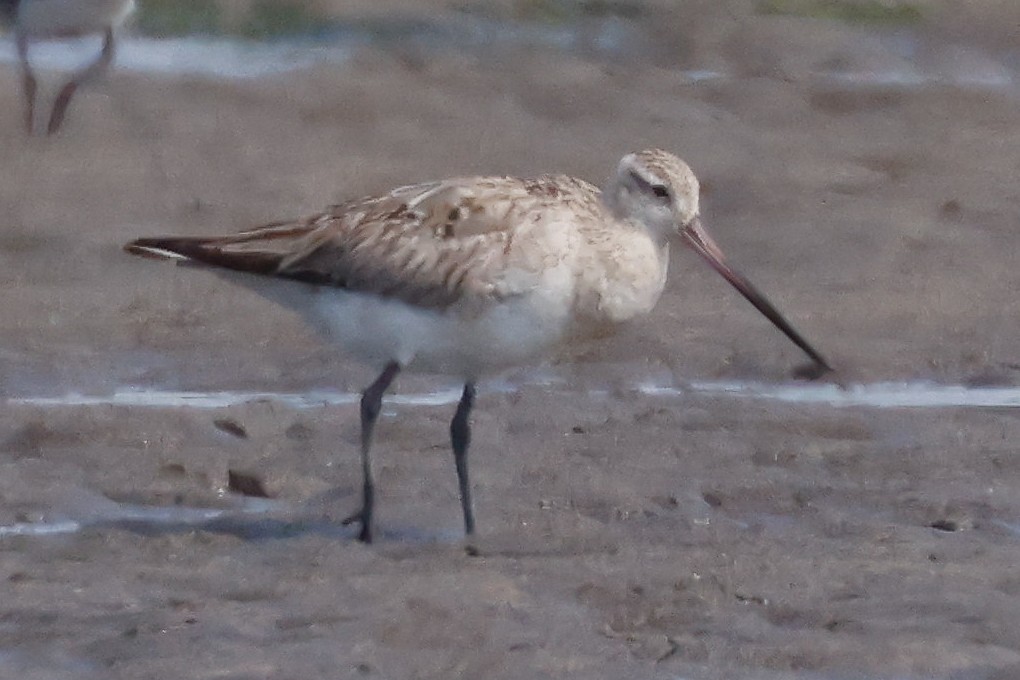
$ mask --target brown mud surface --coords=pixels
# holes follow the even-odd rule
[[[624,152],[657,145],[685,157],[704,181],[704,221],[731,258],[840,369],[832,382],[929,381],[958,386],[1020,385],[1019,112],[1016,88],[966,78],[1009,71],[1009,3],[961,3],[957,24],[933,1],[931,21],[908,31],[917,48],[905,56],[885,29],[752,14],[743,3],[663,3],[637,23],[650,49],[620,60],[538,49],[500,52],[362,48],[350,61],[253,81],[154,76],[121,69],[82,92],[61,135],[51,139],[24,136],[16,69],[0,69],[0,382],[7,405],[0,414],[0,678],[936,678],[1006,680],[1020,674],[1020,411],[1011,408],[839,408],[691,393],[654,396],[634,389],[642,380],[681,386],[686,379],[789,383],[804,358],[690,252],[675,250],[668,290],[652,316],[550,365],[554,385],[482,390],[476,410],[472,469],[479,525],[478,556],[465,556],[447,428],[453,406],[389,405],[377,431],[380,541],[363,547],[339,521],[358,503],[357,410],[354,404],[302,409],[272,400],[220,408],[28,404],[23,397],[110,394],[123,386],[186,391],[358,391],[372,376],[319,342],[294,316],[210,275],[126,256],[119,245],[140,235],[220,233],[314,211],[345,197],[452,174],[569,172],[600,182]],[[267,509],[223,493],[230,469],[260,477],[272,497]],[[906,69],[926,75],[922,82],[852,81],[830,73],[878,74]],[[443,378],[409,376],[397,390],[417,393],[449,387]],[[56,526],[77,521],[81,529],[53,535],[13,535],[13,527]],[[195,509],[227,509],[215,522],[188,520]],[[722,77],[692,79],[693,69],[716,70]]]

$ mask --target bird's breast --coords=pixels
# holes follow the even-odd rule
[[[624,238],[609,239],[591,244],[587,252],[581,253],[577,287],[577,314],[579,322],[599,327],[622,323],[649,313],[657,303],[665,287],[668,263],[668,244],[659,245],[639,232]]]

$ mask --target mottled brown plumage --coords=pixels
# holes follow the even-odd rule
[[[155,250],[175,253],[205,264],[393,298],[424,308],[444,309],[468,297],[496,302],[518,292],[501,274],[513,266],[536,267],[527,254],[529,248],[513,241],[529,233],[529,226],[568,213],[570,218],[599,222],[611,219],[599,202],[598,188],[571,177],[550,175],[527,179],[507,177],[459,178],[398,188],[384,195],[356,199],[332,207],[318,215],[219,237],[174,237],[139,239],[126,248],[139,255]]]

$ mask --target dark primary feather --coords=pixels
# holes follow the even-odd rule
[[[300,242],[316,232],[318,221],[322,216],[298,222],[270,224],[257,229],[220,237],[182,237],[176,236],[141,238],[126,244],[123,248],[130,253],[143,256],[162,258],[160,254],[152,251],[162,251],[179,255],[199,263],[267,276],[282,276],[280,264],[300,246]]]
[[[126,252],[145,257],[161,258],[153,250],[175,253],[199,263],[263,275],[273,275],[281,257],[274,254],[246,253],[242,254],[224,252],[215,247],[219,239],[195,237],[154,237],[138,239],[123,246]]]

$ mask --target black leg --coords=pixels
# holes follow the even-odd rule
[[[68,105],[78,88],[83,84],[99,75],[107,69],[112,62],[115,50],[114,34],[112,27],[106,29],[102,51],[96,61],[75,75],[61,90],[55,100],[46,133],[51,135],[58,131],[64,119]]]
[[[466,534],[470,536],[474,533],[475,527],[468,470],[467,455],[471,439],[470,422],[470,412],[473,406],[476,392],[474,384],[470,382],[465,384],[462,397],[450,426],[451,439],[457,473]]]
[[[28,41],[26,36],[19,33],[16,37],[16,46],[17,52],[21,65],[23,77],[23,91],[26,104],[25,113],[25,121],[28,134],[31,135],[33,130],[34,110],[34,106],[37,88],[37,82],[32,71],[28,58]]]
[[[377,379],[363,392],[360,405],[361,423],[361,451],[363,471],[363,498],[360,518],[361,524],[360,541],[367,543],[372,541],[374,494],[374,484],[370,452],[374,426],[381,409],[383,395],[400,371],[400,365],[392,361],[384,369]]]

